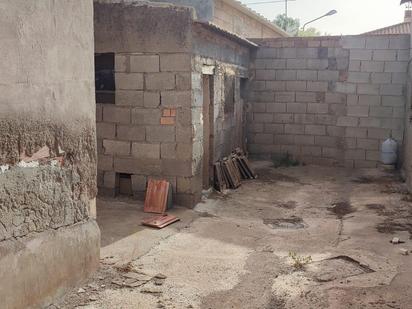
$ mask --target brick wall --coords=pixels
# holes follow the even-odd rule
[[[260,20],[249,15],[239,9],[240,4],[237,3],[237,1],[215,0],[214,11],[212,22],[226,30],[248,38],[274,38],[284,36],[267,25]],[[249,10],[246,7],[245,10]]]
[[[332,165],[343,165],[351,167],[372,167],[377,165],[381,141],[392,135],[401,145],[403,141],[406,75],[409,56],[409,36],[397,35],[395,36],[361,36],[256,40],[261,47],[257,53],[255,63],[255,75],[250,96],[251,111],[248,115],[248,139],[249,151],[256,155],[266,155],[283,153],[290,153],[303,162]]]

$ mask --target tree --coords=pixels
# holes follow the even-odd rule
[[[296,18],[287,17],[285,14],[279,14],[277,16],[273,22],[285,31],[291,35],[296,36],[298,33],[300,25],[300,20]]]
[[[313,27],[308,28],[304,31],[303,32],[300,28],[300,19],[296,18],[288,17],[284,14],[279,14],[275,19],[273,22],[284,30],[289,34],[293,36],[309,37],[310,36],[320,36],[322,35],[320,31]]]

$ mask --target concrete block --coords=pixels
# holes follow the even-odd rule
[[[193,141],[193,132],[191,127],[188,127],[176,126],[176,142],[181,143],[192,143]]]
[[[314,70],[298,70],[297,73],[297,75],[295,79],[297,78],[297,80],[298,80],[317,81],[318,77],[318,71]]]
[[[103,121],[106,122],[120,123],[125,124],[130,123],[131,119],[131,113],[129,108],[118,107],[118,106],[106,104],[103,107]]]
[[[407,82],[407,74],[405,73],[392,73],[392,83],[395,84],[400,84],[405,85]],[[389,72],[388,74],[390,74]]]
[[[144,141],[145,139],[145,127],[143,126],[123,125],[118,124],[116,129],[117,131],[116,133],[117,139],[121,140],[134,141]]]
[[[358,104],[360,105],[364,105],[373,106],[380,105],[381,101],[381,97],[376,95],[359,95],[358,100]]]
[[[269,113],[282,113],[286,112],[286,103],[266,103],[266,109],[265,111]]]
[[[265,88],[266,90],[281,91],[285,91],[286,89],[286,82],[284,81],[266,81],[265,84]]]
[[[396,35],[389,37],[389,48],[392,49],[402,49],[409,50],[410,48],[410,36],[408,35]]]
[[[345,152],[345,159],[350,160],[365,160],[366,158],[366,151],[363,149],[347,149]]]
[[[376,84],[359,84],[357,88],[357,93],[361,95],[379,95],[380,93],[380,85]]]
[[[189,72],[180,72],[175,75],[176,81],[176,89],[179,90],[190,90],[192,87],[192,82],[191,73]]]
[[[249,100],[259,102],[273,102],[275,93],[274,91],[258,91],[260,92],[253,91],[255,92],[251,92],[249,96]]]
[[[97,169],[101,171],[112,171],[113,169],[113,156],[109,155],[104,155],[100,154],[99,153],[97,162],[98,166]]]
[[[323,81],[338,81],[339,79],[339,71],[326,70],[322,70],[318,72],[318,80]]]
[[[346,137],[367,138],[367,129],[365,128],[351,127],[347,127],[346,130]]]
[[[248,125],[247,131],[251,133],[263,133],[265,126],[263,123],[248,123],[247,127]]]
[[[266,69],[286,69],[287,65],[286,59],[265,59],[265,65]]]
[[[306,59],[287,59],[287,66],[286,64],[287,69],[306,69]]]
[[[160,57],[160,70],[163,72],[187,72],[191,71],[191,55],[189,54],[161,54]]]
[[[366,160],[373,161],[379,161],[380,159],[380,151],[374,150],[367,150],[366,153]]]
[[[342,149],[335,148],[323,147],[322,148],[322,157],[331,158],[338,158],[343,155]]]
[[[101,104],[97,103],[96,106],[96,121],[98,122],[103,120],[103,105],[105,104]]]
[[[348,137],[344,138],[343,144],[345,149],[356,149],[356,138],[355,138]]]
[[[255,123],[269,123],[273,121],[273,114],[271,113],[253,113],[253,119]]]
[[[396,60],[401,61],[409,61],[410,57],[410,49],[407,49],[403,50],[397,50],[397,55]]]
[[[127,72],[128,70],[128,57],[127,55],[115,54],[115,72]]]
[[[287,81],[286,84],[286,90],[289,91],[306,91],[306,81]]]
[[[278,80],[283,81],[281,80],[288,81],[293,81],[297,79],[297,74],[295,70],[277,70],[276,73],[276,80]]]
[[[381,120],[381,128],[391,129],[396,130],[403,130],[404,126],[404,122],[399,120],[399,119],[388,118],[384,118],[382,119]]]
[[[256,70],[256,75],[255,77],[257,81],[261,81],[261,80],[265,81],[270,80],[276,80],[276,70]]]
[[[349,63],[348,71],[357,72],[359,72],[361,67],[361,60],[350,60]]]
[[[294,141],[296,145],[315,145],[315,136],[305,135],[296,135]]]
[[[327,59],[307,59],[306,62],[306,68],[310,70],[324,70],[328,68],[329,63]]]
[[[371,82],[374,84],[390,84],[392,79],[392,73],[372,73],[371,76]],[[393,74],[395,74],[394,72]]]
[[[306,114],[294,114],[294,123],[301,124],[313,124],[315,121],[315,115],[304,113]]]
[[[322,148],[317,146],[303,146],[302,149],[302,155],[313,156],[321,156]]]
[[[254,112],[260,112],[264,113],[266,110],[266,103],[258,102],[253,102],[255,103],[251,103],[253,113]]]
[[[365,105],[366,106],[359,106],[353,105],[355,106],[348,106],[347,109],[347,116],[364,117],[368,117],[369,113],[369,106]]]
[[[350,62],[349,58],[337,58],[336,61],[336,66],[337,70],[343,71],[347,72],[349,70],[349,66]]]
[[[160,93],[158,92],[151,92],[145,91],[143,94],[143,103],[144,107],[151,108],[158,108],[160,105]]]
[[[403,85],[395,84],[384,84],[380,86],[380,91],[381,95],[385,95],[402,96],[404,87]]]
[[[312,135],[326,135],[326,126],[322,125],[305,125],[305,134]]]
[[[381,125],[380,119],[376,118],[360,118],[360,127],[362,127],[379,128]]]
[[[347,81],[351,83],[369,83],[370,79],[370,73],[362,72],[349,72]]]
[[[346,95],[346,102],[348,106],[351,105],[357,105],[359,100],[359,96],[358,95],[354,95],[350,94],[351,95]]]
[[[278,48],[272,48],[262,47],[257,50],[256,56],[258,59],[263,58],[276,58],[278,55]]]
[[[114,139],[114,138],[116,134],[116,125],[113,123],[102,122],[98,122],[97,124],[96,122],[96,134],[98,138],[102,138],[102,139],[106,138],[110,139]]]
[[[161,167],[162,175],[171,176],[179,176],[188,177],[193,176],[191,162],[187,160],[183,161],[181,160],[167,159],[163,159],[161,162]]]
[[[372,36],[366,38],[366,48],[369,49],[387,49],[389,46],[389,38],[386,36]]]
[[[393,118],[402,118],[402,120],[405,116],[405,108],[401,107],[394,107],[393,110]]]
[[[313,123],[320,125],[335,125],[337,120],[337,116],[333,115],[323,114],[316,114],[315,117],[315,122]]]
[[[163,159],[176,159],[177,157],[177,144],[175,143],[162,143],[160,147],[160,158]],[[191,151],[190,150],[189,155],[191,155]]]
[[[297,49],[296,50],[296,58],[311,59],[317,59],[319,50],[318,48],[299,48]]]
[[[287,103],[287,112],[290,113],[305,113],[307,109],[307,105],[304,103]]]
[[[132,144],[132,156],[139,159],[160,159],[160,144],[156,143],[157,144],[138,143],[134,142]]]
[[[333,125],[331,126],[327,126],[327,135],[335,137],[341,137],[345,136],[345,127],[338,127]]]
[[[337,126],[355,127],[357,127],[359,122],[359,118],[355,117],[344,116],[342,117],[338,117],[337,122]]]
[[[160,163],[161,161],[157,159],[139,159],[131,157],[114,157],[114,168],[116,172],[121,173],[135,174],[156,176],[161,174],[161,168]]]
[[[275,102],[294,102],[295,100],[295,93],[293,92],[276,92],[275,95]]]
[[[285,124],[284,126],[284,130],[285,134],[303,134],[305,133],[305,129],[304,125],[294,124]]]
[[[373,58],[371,59],[378,61],[395,61],[397,57],[397,52],[394,50],[389,50],[383,49],[385,50],[374,50],[373,53]]]
[[[146,74],[145,79],[146,90],[171,90],[175,88],[175,74],[171,73],[163,72],[159,73],[150,73]]]
[[[316,136],[315,139],[315,145],[332,148],[338,148],[340,145],[341,138],[340,137],[330,136]]]
[[[297,49],[295,48],[279,48],[278,51],[277,58],[289,59],[290,58],[297,58]]]
[[[176,139],[176,134],[175,127],[173,126],[151,126],[146,128],[146,140],[150,142],[174,142]]]
[[[382,96],[382,105],[384,106],[399,107],[403,107],[405,104],[405,98],[402,96]]]
[[[367,133],[368,138],[376,139],[380,139],[381,140],[390,137],[391,130],[390,129],[376,128],[368,128],[368,135]]]
[[[334,91],[335,91],[338,93],[355,94],[356,92],[356,84],[347,83],[345,82],[336,82]]]
[[[407,71],[407,61],[396,61],[398,62],[392,61],[387,61],[386,63],[385,61],[385,66],[384,70],[385,72],[396,73],[406,73]]]
[[[160,67],[159,64],[159,56],[157,55],[130,55],[130,71],[133,72],[159,72]]]
[[[364,72],[383,72],[384,70],[384,62],[380,61],[362,61],[361,64],[361,71]]]
[[[370,108],[369,115],[371,117],[376,117],[381,118],[388,117],[392,117],[393,109],[392,107],[375,106],[371,106]]]
[[[253,142],[257,144],[272,144],[273,142],[273,134],[265,133],[256,133],[253,137]]]
[[[377,166],[377,162],[361,160],[355,160],[354,163],[354,167],[357,168],[376,168]]]
[[[276,123],[289,123],[293,122],[293,118],[294,120],[293,114],[278,114],[276,113],[271,115],[273,115],[273,122]]]
[[[192,99],[192,95],[191,91],[162,91],[161,94],[161,106],[166,107],[178,108],[181,107],[185,108],[189,108],[191,107]]]
[[[307,81],[307,89],[308,91],[325,92],[328,90],[328,82],[324,81]]]
[[[283,124],[271,124],[268,123],[264,124],[264,131],[265,133],[278,134],[283,134],[285,133],[284,126]]]
[[[104,152],[105,154],[114,155],[129,155],[130,153],[131,143],[128,141],[124,141],[112,140],[104,139],[103,142]]]
[[[365,48],[366,44],[366,40],[365,37],[357,36],[343,36],[341,40],[341,46],[344,48]]]
[[[136,109],[132,109],[132,122],[133,124],[142,125],[153,125],[160,124],[160,121],[161,113],[160,109],[146,109],[134,108]]]
[[[307,111],[308,113],[319,114],[324,114],[328,113],[328,108],[329,110],[328,104],[320,103],[308,103],[307,107]]]
[[[143,78],[143,74],[141,73],[115,73],[115,79],[116,89],[119,90],[142,90],[143,88],[144,83]]]
[[[131,174],[132,191],[135,192],[145,192],[147,187],[147,176],[141,175],[134,175],[136,174],[132,175]]]
[[[364,49],[351,49],[350,52],[350,61],[357,60],[371,60],[372,58],[372,50]]]
[[[115,95],[115,99],[116,105],[121,106],[143,106],[143,91],[127,90],[116,90]]]
[[[316,93],[312,92],[297,92],[296,95],[296,102],[317,102],[316,97]]]

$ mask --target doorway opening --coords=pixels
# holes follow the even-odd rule
[[[203,75],[203,142],[203,158],[202,162],[203,166],[202,168],[203,176],[203,189],[209,189],[212,183],[213,175],[214,147],[214,120],[213,79],[213,75]]]

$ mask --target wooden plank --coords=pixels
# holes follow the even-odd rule
[[[148,219],[143,220],[142,223],[143,225],[147,226],[161,229],[171,224],[180,220],[180,219],[172,215],[164,214],[163,215],[152,217]]]

